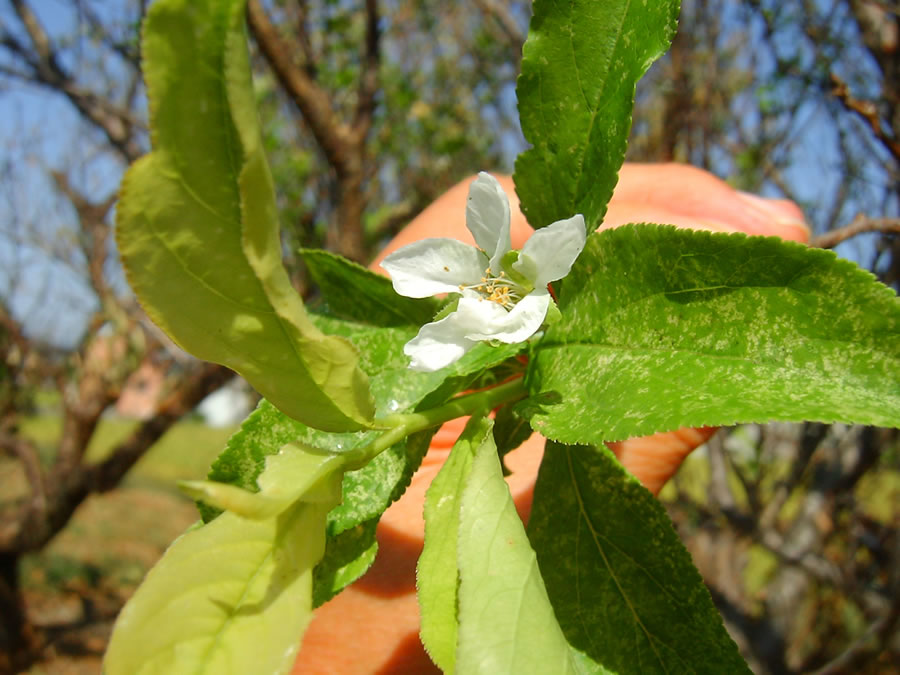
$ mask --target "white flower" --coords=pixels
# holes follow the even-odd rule
[[[528,339],[542,326],[552,301],[546,285],[565,276],[585,245],[586,235],[584,220],[580,214],[536,231],[520,251],[511,251],[509,202],[499,182],[483,171],[470,187],[466,212],[466,224],[479,248],[448,238],[424,239],[402,248],[386,257],[381,266],[390,274],[395,292],[408,297],[421,298],[442,293],[460,294],[455,310],[440,320],[424,325],[416,337],[405,345],[404,353],[411,358],[411,369],[431,372],[453,363],[479,342],[485,340],[514,343]]]

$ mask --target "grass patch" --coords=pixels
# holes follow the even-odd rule
[[[235,428],[212,428],[196,420],[186,420],[174,425],[138,462],[126,478],[126,483],[133,481],[145,482],[149,481],[173,483],[180,479],[192,479],[204,477],[211,463],[222,450]],[[98,462],[108,457],[115,447],[129,436],[140,422],[105,416],[101,421],[88,447],[85,459],[89,462]],[[61,419],[57,416],[34,416],[23,420],[21,426],[22,434],[36,444],[45,463],[49,464],[52,460],[61,435]]]

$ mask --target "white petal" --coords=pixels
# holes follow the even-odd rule
[[[492,339],[474,336],[493,332],[493,327],[502,323],[510,313],[500,305],[475,294],[466,294],[458,303],[456,312],[454,313],[457,326],[466,333],[467,337],[477,340]]]
[[[455,312],[436,322],[425,324],[419,331],[416,337],[407,343],[404,347],[404,353],[411,358],[410,368],[422,372],[434,372],[456,361],[479,342],[465,337],[465,331],[456,324]]]
[[[548,283],[565,277],[569,272],[575,260],[584,248],[586,240],[586,231],[583,216],[579,214],[566,220],[558,221],[535,232],[524,245],[517,260],[512,267],[532,282],[536,288],[544,288]]]
[[[492,271],[497,275],[500,271],[500,260],[511,247],[510,230],[510,211],[509,202],[505,192],[499,182],[489,174],[481,172],[469,188],[466,212],[466,224],[477,244],[489,257]]]
[[[407,297],[420,298],[431,296],[440,293],[459,292],[459,286],[478,283],[487,267],[487,261],[482,253],[475,248],[457,240],[446,238],[433,238],[417,241],[399,249],[385,258],[380,265],[389,273],[396,293]]]
[[[476,340],[497,340],[501,342],[512,344],[526,340],[534,334],[541,326],[546,316],[551,300],[549,293],[544,289],[537,289],[518,302],[512,310],[507,312],[494,303],[488,303],[499,308],[503,315],[493,315],[490,322],[487,326],[488,330],[469,332],[466,337]]]

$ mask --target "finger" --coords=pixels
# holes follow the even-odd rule
[[[469,187],[476,176],[470,176],[448,190],[413,219],[377,256],[370,267],[377,272],[384,273],[378,265],[387,255],[401,247],[422,239],[432,237],[444,237],[451,238],[475,245],[474,239],[465,224],[465,210]],[[511,218],[511,239],[513,248],[521,248],[533,230],[528,224],[520,209],[512,178],[508,176],[495,175],[509,198]]]
[[[604,223],[651,222],[646,215],[636,220],[620,213],[621,209],[664,212],[655,222],[670,222],[665,215],[706,223],[718,223],[723,231],[739,231],[755,235],[776,236],[797,241],[808,241],[809,231],[800,208],[788,200],[769,200],[735,190],[724,181],[703,170],[681,164],[626,164],[621,169],[618,183],[609,205],[609,211]]]
[[[607,444],[627,470],[633,475],[649,490],[654,494],[658,493],[666,482],[672,477],[686,457],[695,449],[703,444],[718,430],[714,427],[688,428]]]

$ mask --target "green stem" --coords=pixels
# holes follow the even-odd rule
[[[486,414],[501,404],[512,402],[524,398],[527,393],[524,383],[524,378],[520,377],[495,387],[482,391],[458,397],[438,407],[419,412],[392,415],[378,420],[381,425],[390,428],[370,444],[351,452],[354,458],[350,460],[350,469],[362,467],[383,451],[413,434],[442,424],[456,418],[478,414]]]

